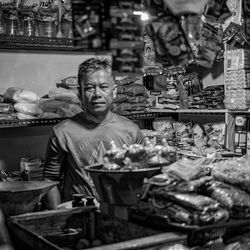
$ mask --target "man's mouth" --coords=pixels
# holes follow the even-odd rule
[[[104,102],[92,102],[93,105],[100,105],[104,104]]]

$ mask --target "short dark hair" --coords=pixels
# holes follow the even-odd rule
[[[85,77],[89,74],[93,73],[99,70],[103,70],[112,71],[112,68],[111,63],[108,59],[104,58],[90,58],[83,62],[79,65],[78,74],[78,81],[79,91],[80,97],[82,94],[82,82]]]

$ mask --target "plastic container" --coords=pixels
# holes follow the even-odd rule
[[[0,182],[0,206],[6,216],[15,215],[32,212],[36,209],[36,207],[40,200],[50,189],[58,184],[58,182],[44,181],[15,181],[13,182]]]

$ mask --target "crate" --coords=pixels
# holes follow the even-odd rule
[[[46,211],[9,217],[7,222],[10,234],[13,239],[15,250],[30,250],[34,249],[39,250],[60,250],[68,248],[74,249],[79,239],[87,239],[90,243],[97,239],[102,245],[94,248],[95,250],[134,249],[157,249],[162,246],[169,246],[177,243],[182,244],[186,244],[186,234],[180,233],[167,232],[150,228],[144,227],[128,221],[110,217],[101,213],[90,207],[79,207],[68,210],[60,210]],[[71,229],[65,233],[66,228]],[[92,249],[91,245],[86,249]]]
[[[135,223],[138,223],[143,226],[150,226],[155,229],[169,231],[181,232],[187,234],[187,245],[190,247],[201,246],[212,240],[218,239],[228,233],[232,230],[246,226],[250,226],[250,219],[234,220],[230,220],[226,222],[222,222],[214,224],[204,226],[194,225],[187,225],[175,223],[171,223],[166,215],[157,214],[153,214],[138,210],[132,207],[129,210],[129,220]]]

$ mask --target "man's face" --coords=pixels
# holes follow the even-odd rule
[[[88,74],[83,83],[82,94],[84,108],[86,109],[87,113],[89,113],[95,116],[100,116],[108,112],[108,111],[113,100],[116,96],[116,86],[114,85],[114,81],[111,72],[104,70],[100,70],[90,74]]]

